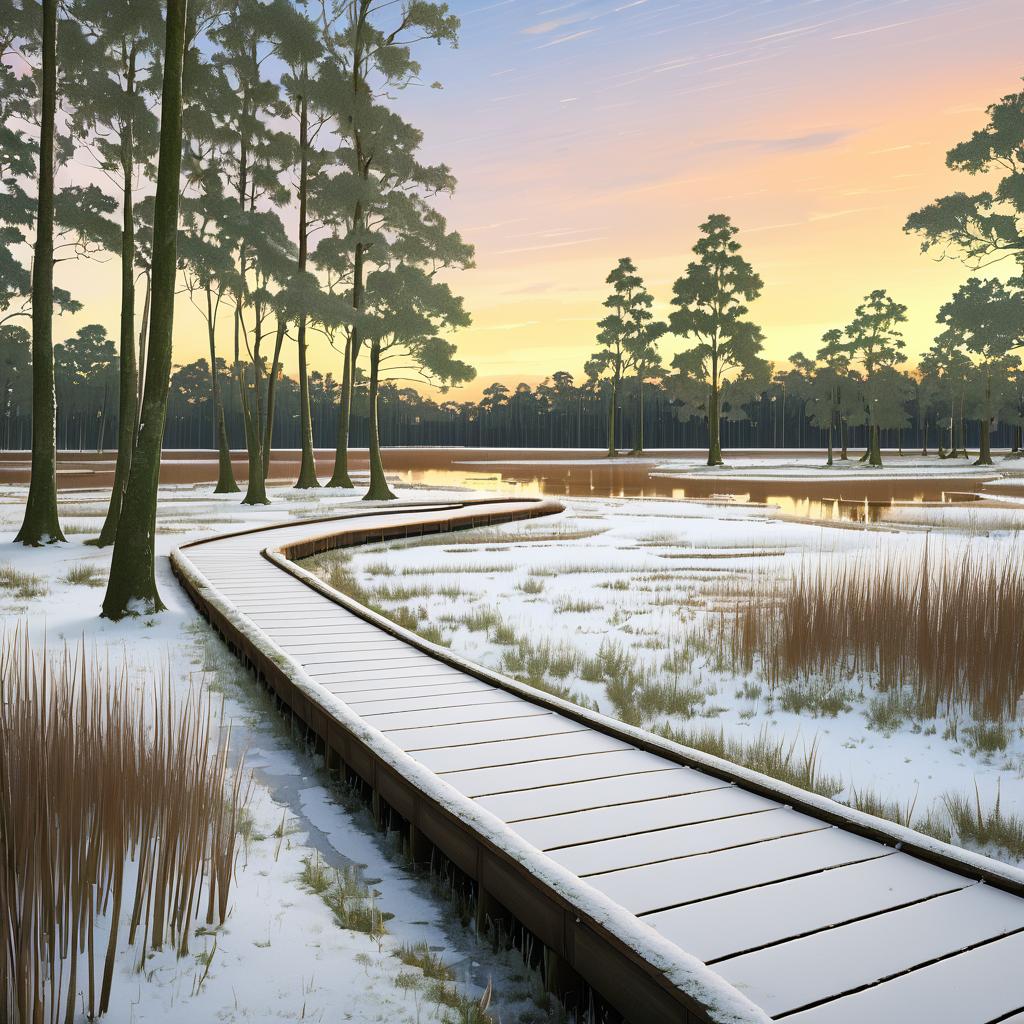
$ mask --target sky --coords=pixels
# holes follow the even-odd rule
[[[442,208],[454,228],[476,246],[476,267],[452,280],[473,317],[472,326],[452,336],[479,377],[449,397],[474,398],[493,380],[535,383],[559,369],[580,374],[594,342],[608,288],[604,279],[620,257],[631,256],[656,299],[655,312],[667,317],[673,282],[686,270],[701,222],[713,211],[731,215],[746,257],[764,280],[764,292],[750,310],[766,335],[765,354],[780,365],[795,351],[814,352],[823,331],[848,323],[860,298],[880,286],[909,307],[908,350],[920,353],[934,337],[936,309],[968,274],[961,265],[934,262],[902,228],[907,214],[942,194],[980,184],[945,168],[945,151],[984,124],[986,105],[1021,87],[1024,8],[1020,0],[456,0],[449,6],[463,20],[459,49],[421,48],[424,86],[407,89],[396,101],[402,114],[425,132],[424,158],[449,165],[460,184]],[[97,295],[104,323],[116,335],[117,261],[75,271]],[[182,302],[176,318],[175,363],[204,354],[203,324]],[[310,360],[318,369],[339,371],[337,354],[317,341]],[[660,345],[667,362],[685,343],[669,336]]]

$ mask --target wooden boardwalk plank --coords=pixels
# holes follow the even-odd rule
[[[625,836],[636,837],[661,829],[779,808],[779,803],[738,788],[708,776],[699,777],[691,784],[703,786],[703,791],[680,796],[601,808],[516,823],[515,828],[518,833],[542,850],[564,849]]]
[[[1005,900],[1005,894],[982,885],[974,885],[953,893],[940,896],[891,913],[879,915],[722,962],[715,967],[720,974],[747,993],[773,1016],[860,988],[1013,931],[1024,930],[1024,901]],[[1020,991],[1024,1000],[1024,983]]]
[[[651,801],[719,787],[722,783],[692,769],[679,767],[667,767],[662,764],[646,771],[627,772],[608,778],[578,782],[554,782],[499,795],[479,797],[479,803],[507,822],[528,822],[569,813],[618,807],[626,804]]]
[[[973,884],[966,878],[899,853],[893,855],[738,892],[646,916],[645,921],[668,938],[707,962],[772,944],[957,889]]]
[[[469,797],[478,798],[515,794],[523,791],[532,792],[538,787],[555,788],[559,786],[586,781],[605,782],[634,773],[664,769],[665,761],[655,755],[624,745],[601,748],[566,757],[553,756],[549,751],[524,764],[513,762],[511,767],[506,765],[486,766],[474,771],[464,771],[446,776],[446,781]]]
[[[928,1024],[988,1024],[1024,1008],[1024,988],[1020,981],[1021,964],[1024,960],[1024,933],[1017,933],[864,990],[785,1017],[788,1024],[864,1024],[868,1022],[920,1022]]]
[[[765,842],[750,846],[592,876],[588,881],[622,906],[639,915],[800,875],[892,854],[893,850],[867,839],[833,828]]]
[[[544,712],[499,720],[473,723],[471,729],[464,723],[418,729],[383,730],[387,737],[413,755],[427,757],[442,752],[447,755],[456,756],[463,751],[472,759],[482,747],[495,747],[548,739],[555,736],[568,738],[587,733],[580,726]],[[500,756],[500,752],[494,752],[489,756]]]
[[[537,761],[555,758],[567,758],[582,754],[629,750],[629,745],[612,737],[595,734],[580,723],[568,723],[565,732],[558,734],[558,738],[523,739],[461,747],[445,751],[430,751],[421,753],[416,758],[436,773],[446,776],[488,767],[533,765]]]
[[[830,828],[826,823],[787,809],[780,808],[706,821],[549,852],[552,858],[581,877],[588,878],[645,865],[654,865],[685,858],[737,849],[785,837],[805,835]]]

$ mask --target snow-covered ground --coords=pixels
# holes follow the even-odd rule
[[[239,495],[213,496],[208,485],[161,488],[158,518],[158,580],[167,611],[149,618],[112,623],[98,617],[110,554],[83,543],[99,531],[108,496],[97,491],[63,495],[60,515],[70,543],[31,550],[11,542],[21,518],[25,488],[0,487],[0,564],[38,578],[26,588],[45,591],[30,597],[0,588],[0,610],[5,630],[24,623],[36,642],[97,645],[108,650],[115,666],[123,656],[141,687],[165,674],[179,690],[202,677],[225,702],[224,716],[232,723],[232,749],[253,771],[255,783],[226,927],[192,939],[189,956],[179,960],[171,950],[148,957],[141,971],[137,949],[123,951],[118,960],[110,1022],[314,1021],[421,1022],[457,1020],[458,999],[477,1003],[493,981],[489,1018],[503,1022],[560,1019],[548,1006],[537,975],[525,969],[517,952],[496,954],[459,921],[459,908],[443,885],[408,868],[394,842],[377,832],[366,809],[332,787],[316,762],[291,737],[271,704],[194,610],[172,576],[165,555],[179,543],[212,532],[326,512],[358,498],[355,492],[272,490],[273,505],[254,509],[238,506]],[[388,916],[383,937],[340,928],[324,899],[302,884],[302,875],[309,860],[328,869],[360,866],[357,885],[365,884],[377,909]],[[398,956],[423,944],[454,973],[452,982],[430,978]],[[85,565],[99,569],[92,585],[62,580],[70,568]]]
[[[321,572],[335,564],[382,609],[402,610],[428,638],[448,642],[458,653],[643,724],[684,731],[711,728],[737,740],[780,739],[798,752],[816,749],[822,771],[842,778],[841,798],[867,790],[923,812],[951,792],[974,795],[974,785],[989,806],[999,791],[1004,811],[1024,814],[1024,747],[1019,720],[1009,724],[1006,747],[987,754],[952,736],[945,722],[909,720],[885,733],[870,724],[870,687],[851,687],[849,706],[832,715],[791,712],[756,678],[735,678],[706,664],[689,639],[715,586],[758,570],[783,573],[805,559],[913,549],[929,541],[1014,551],[1024,512],[1017,508],[903,506],[887,510],[883,528],[784,521],[772,508],[717,501],[595,498],[566,498],[567,511],[558,517],[404,545],[359,549],[321,562]],[[232,746],[255,773],[254,795],[227,926],[215,935],[198,935],[185,960],[163,952],[139,969],[136,950],[120,957],[111,1021],[446,1020],[452,997],[396,956],[403,948],[424,942],[453,968],[459,997],[477,1000],[493,980],[492,1018],[506,1022],[557,1019],[539,1007],[539,984],[514,953],[495,955],[461,924],[444,891],[407,868],[390,840],[377,834],[366,812],[331,788],[315,762],[289,736],[266,699],[195,613],[173,579],[165,556],[174,545],[211,532],[325,513],[357,499],[359,493],[272,488],[270,507],[243,508],[237,495],[213,496],[207,485],[162,487],[158,518],[159,580],[166,613],[116,624],[97,618],[110,554],[83,543],[98,533],[108,496],[100,491],[66,493],[60,504],[69,544],[34,550],[0,542],[0,565],[40,577],[35,597],[0,588],[0,611],[7,629],[23,621],[38,641],[96,644],[127,660],[141,685],[167,668],[176,688],[202,675],[225,697],[225,716],[233,721]],[[342,929],[323,900],[301,883],[309,859],[339,868],[356,864],[379,909],[390,917],[383,938]],[[782,480],[823,472],[800,460],[743,460],[744,471]],[[25,487],[0,487],[0,532],[12,538],[21,519]],[[644,683],[609,691],[616,667],[645,666]],[[97,567],[97,587],[63,580],[68,570],[83,563]],[[423,487],[401,489],[400,497],[422,500],[467,494]],[[953,467],[932,459],[927,470],[947,475]],[[996,471],[1012,473],[1020,463],[1003,463]]]
[[[806,455],[800,458],[786,457],[743,457],[726,460],[722,466],[691,465],[681,466],[678,461],[668,461],[659,464],[654,471],[655,475],[681,479],[709,479],[753,482],[787,480],[806,482],[835,480],[842,483],[890,480],[925,481],[929,479],[966,478],[981,481],[1007,475],[1018,475],[1024,478],[1024,463],[995,456],[993,466],[976,466],[971,458],[952,458],[940,459],[935,456],[903,455],[889,451],[883,452],[883,466],[875,467],[859,462],[859,452],[842,462],[836,449],[833,466],[826,466],[824,456],[815,459]]]
[[[794,750],[795,762],[814,751],[820,773],[839,778],[838,798],[853,802],[873,795],[901,808],[914,807],[914,821],[944,821],[944,796],[958,794],[991,808],[998,796],[1003,814],[1024,815],[1024,746],[1020,715],[1001,729],[1006,745],[982,749],[971,739],[975,720],[963,707],[937,718],[923,718],[891,701],[884,709],[870,679],[851,679],[832,706],[787,708],[786,685],[770,685],[755,672],[742,677],[720,669],[694,639],[720,587],[745,583],[758,573],[778,577],[819,559],[899,558],[911,561],[929,544],[930,557],[960,557],[968,547],[978,555],[1019,559],[1024,513],[1015,507],[898,505],[886,509],[877,524],[789,522],[774,509],[726,501],[570,498],[561,517],[401,545],[391,543],[322,557],[318,571],[398,615],[428,638],[482,664],[586,702],[605,713],[682,738],[720,730],[727,739],[754,745],[766,738]],[[758,473],[797,474],[803,465],[766,459],[749,468]],[[987,847],[984,851],[1007,858],[1007,851]],[[639,676],[622,686],[631,669]]]

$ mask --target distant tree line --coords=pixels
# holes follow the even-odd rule
[[[377,412],[380,432],[392,446],[477,446],[543,448],[607,448],[611,382],[559,371],[536,386],[491,384],[479,401],[449,401],[390,383],[381,385]],[[869,448],[870,428],[861,417],[848,415],[851,403],[844,395],[840,380],[796,357],[788,369],[773,374],[767,385],[720,422],[722,448],[829,448],[829,408],[839,410],[832,438],[837,459],[845,447],[858,453]],[[900,421],[879,426],[879,447],[911,453],[980,454],[986,377],[952,376],[929,356],[912,371],[904,370],[896,381]],[[71,451],[109,450],[118,436],[117,355],[102,327],[84,327],[72,341],[55,347],[58,446]],[[643,440],[639,428],[639,397],[635,381],[624,380],[618,393],[615,446],[619,452],[675,448],[698,449],[707,445],[707,419],[685,413],[670,379],[651,380],[644,387]],[[217,426],[208,361],[201,359],[173,369],[164,437],[165,448],[216,450]],[[10,351],[0,340],[0,395],[7,395],[0,419],[0,450],[26,449],[30,435],[30,378],[23,360],[25,346]],[[340,426],[341,386],[333,375],[311,370],[309,384],[311,429],[314,447],[332,449]],[[990,434],[990,447],[1020,451],[1024,408],[1024,374],[1019,366],[995,383],[1002,403]],[[279,375],[271,441],[274,448],[301,449],[300,389],[294,377]],[[230,448],[245,450],[244,416],[226,364],[219,359],[225,433]],[[357,383],[351,411],[350,446],[366,449],[369,437],[366,395]],[[837,331],[821,347],[835,345]],[[817,363],[836,358],[826,353]]]

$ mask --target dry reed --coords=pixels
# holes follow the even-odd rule
[[[996,720],[1013,715],[1024,689],[1024,568],[1018,550],[984,555],[970,549],[930,558],[927,544],[920,553],[885,556],[880,553],[851,560],[805,562],[789,577],[779,582],[762,575],[752,584],[736,584],[734,605],[708,618],[706,640],[716,653],[720,666],[743,674],[757,669],[770,684],[813,679],[832,685],[866,677],[885,692],[907,687],[921,716],[934,717],[941,710],[967,709],[976,719]]]
[[[54,657],[33,650],[23,630],[0,639],[0,915],[6,947],[0,961],[0,989],[5,1021],[15,1024],[70,1024],[82,1010],[91,1019],[109,1009],[117,953],[126,944],[138,950],[140,965],[150,952],[168,946],[180,956],[187,954],[190,930],[200,917],[213,927],[225,921],[235,858],[238,815],[245,801],[242,766],[229,767],[227,730],[217,730],[210,697],[196,688],[176,699],[170,685],[144,693],[131,684],[126,668],[115,669],[83,648]]]

